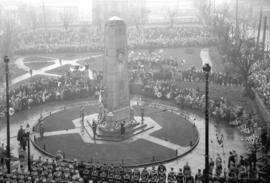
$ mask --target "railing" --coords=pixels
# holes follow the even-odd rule
[[[94,163],[96,162],[100,162],[110,164],[120,164],[125,167],[140,167],[154,165],[169,162],[184,156],[193,150],[198,144],[200,139],[199,138],[199,133],[197,129],[198,128],[195,128],[197,133],[197,138],[195,142],[192,142],[192,145],[189,146],[191,147],[181,154],[180,155],[177,149],[173,152],[170,154],[166,154],[166,156],[157,156],[155,155],[144,158],[137,158],[139,159],[132,158],[128,158],[113,160],[91,157],[90,156],[89,161]],[[176,107],[163,104],[158,102],[150,103],[150,107],[156,108],[170,112],[172,112],[186,119],[187,120],[189,120],[189,114],[186,112],[181,111]],[[46,146],[41,147],[40,145],[35,142],[35,137],[32,136],[31,141],[34,147],[42,153],[49,157],[54,158],[56,158],[56,154],[52,154],[46,150]],[[49,113],[45,113],[44,117],[36,122],[35,127],[37,130],[40,123],[49,117],[54,114],[51,112],[47,112]],[[74,155],[63,152],[64,161],[68,162],[72,162],[71,157],[74,157]],[[78,104],[72,104],[63,107],[63,110],[72,108],[83,105],[80,103]],[[93,103],[87,104],[90,105],[97,105],[93,99]],[[147,100],[151,100],[149,99],[143,99],[144,101]],[[34,131],[36,131],[35,128]]]

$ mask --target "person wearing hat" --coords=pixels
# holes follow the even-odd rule
[[[19,141],[21,148],[22,146],[22,142],[23,136],[25,132],[23,128],[23,125],[21,125],[19,131],[18,129],[17,137],[17,141]]]
[[[81,174],[80,171],[81,170],[76,169],[74,172],[73,176],[76,178],[79,178]],[[92,170],[90,173],[90,177],[92,172]]]
[[[168,174],[168,183],[172,183],[175,182],[176,178],[176,175],[174,171],[174,168],[171,168],[171,170]]]
[[[142,178],[141,182],[143,183],[147,183],[149,178],[149,173],[147,169],[146,168],[145,166],[141,173],[141,180]]]
[[[97,124],[94,119],[92,122],[91,128],[92,126],[93,135],[93,139],[96,140],[96,136]]]

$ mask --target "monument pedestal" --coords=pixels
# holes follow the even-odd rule
[[[127,107],[123,107],[113,111],[112,114],[113,112],[114,117],[113,117],[115,121],[128,121],[130,118],[130,106],[125,106]]]

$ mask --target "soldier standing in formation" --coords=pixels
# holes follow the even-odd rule
[[[97,125],[95,121],[92,122],[92,126],[91,126],[93,131],[93,135],[94,141],[96,139],[96,135]]]
[[[144,124],[144,107],[142,105],[140,109],[141,115],[141,123]]]

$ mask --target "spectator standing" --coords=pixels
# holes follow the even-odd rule
[[[92,126],[93,135],[94,141],[96,139],[96,135],[97,125],[95,121],[93,119],[92,123],[91,128]]]
[[[43,139],[44,135],[44,131],[45,131],[43,122],[41,122],[39,126],[39,128],[40,138]]]
[[[183,173],[181,168],[179,168],[179,171],[177,175],[176,174],[176,179],[177,183],[184,183],[185,181],[185,175]]]
[[[21,148],[22,146],[22,140],[25,132],[22,125],[21,124],[19,131],[18,129],[17,137],[17,141],[19,141]]]

